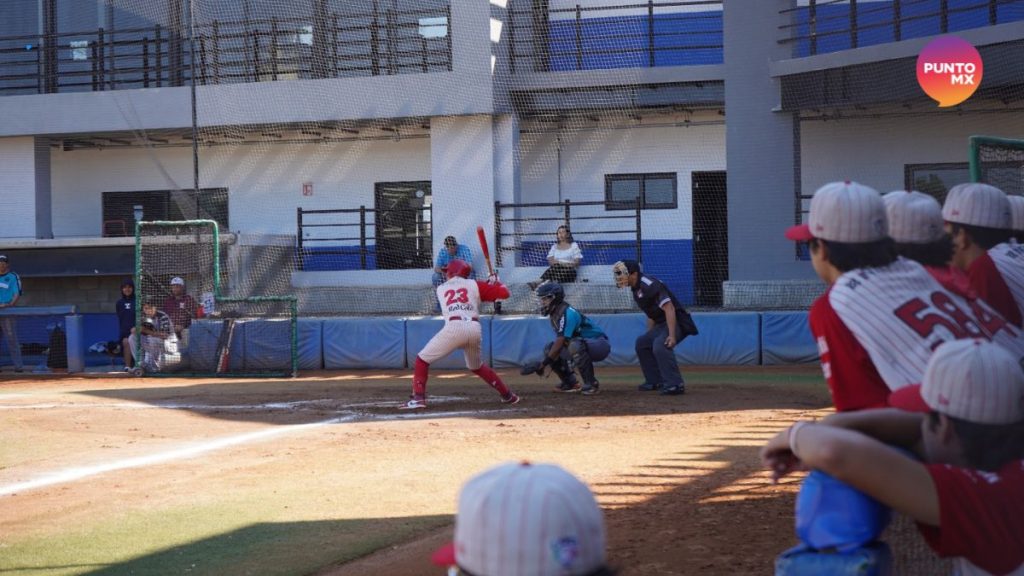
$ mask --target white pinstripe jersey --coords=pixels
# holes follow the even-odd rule
[[[1013,242],[1007,242],[998,245],[988,250],[988,254],[1003,278],[1022,314],[1024,317],[1024,245]]]
[[[981,300],[968,300],[945,289],[918,263],[900,257],[896,262],[884,267],[855,270],[842,274],[829,292],[829,304],[867,352],[881,377],[891,390],[921,382],[925,368],[933,350],[944,341],[970,337],[981,337],[995,341],[1019,358],[1024,357],[1024,335]]]
[[[474,318],[478,317],[481,306],[480,288],[476,280],[468,279],[456,276],[437,287],[436,294],[440,304],[442,314],[446,321],[453,317]]]

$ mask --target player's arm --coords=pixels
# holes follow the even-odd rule
[[[576,333],[582,320],[582,316],[573,307],[565,307],[558,321],[558,325],[556,331],[556,338],[551,347],[545,360],[545,364],[554,363],[559,357],[560,353],[568,338],[566,335],[570,337]]]
[[[924,524],[938,526],[940,520],[938,495],[934,481],[923,464],[900,451],[862,433],[821,423],[802,422],[780,432],[761,449],[762,462],[773,471],[773,478],[784,475],[799,465],[820,470],[854,487],[884,504],[907,515]]]
[[[921,441],[922,437],[921,427],[925,418],[924,414],[903,411],[895,408],[882,408],[878,409],[834,413],[824,418],[821,423],[835,427],[848,429],[865,434],[886,444],[898,446],[913,450],[920,455],[922,451]]]
[[[492,302],[509,298],[510,292],[506,286],[497,280],[493,283],[487,281],[477,280],[481,301]]]
[[[676,310],[672,301],[666,294],[660,302],[660,307],[665,314],[666,326],[668,331],[668,335],[664,343],[666,347],[670,349],[674,347],[678,341],[676,333],[677,328],[676,315]]]

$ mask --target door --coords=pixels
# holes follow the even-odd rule
[[[431,198],[431,183],[427,181],[375,183],[375,217],[376,269],[411,269],[432,267],[432,236],[430,216]]]
[[[722,306],[722,283],[728,279],[728,245],[726,175],[726,171],[692,172],[693,244],[695,288],[695,298],[698,306]]]

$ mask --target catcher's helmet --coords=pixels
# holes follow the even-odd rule
[[[540,285],[536,290],[536,294],[540,302],[540,310],[542,315],[547,316],[551,314],[560,303],[564,302],[564,289],[558,282],[550,282]]]
[[[467,278],[471,275],[472,268],[470,264],[460,259],[453,259],[447,264],[446,271],[446,277],[450,279],[456,276],[460,276],[463,278]]]

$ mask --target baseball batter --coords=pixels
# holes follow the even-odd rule
[[[922,265],[896,256],[887,233],[885,209],[877,191],[854,182],[836,182],[820,188],[812,200],[808,224],[787,230],[788,239],[810,241],[812,265],[830,289],[813,304],[809,320],[837,411],[844,411],[886,406],[891,392],[907,385],[920,383],[932,351],[945,341],[967,338],[982,338],[995,341],[1018,358],[1024,356],[1024,341],[1020,331],[981,300],[969,300],[943,287]]]
[[[455,259],[449,262],[446,269],[446,281],[436,288],[436,293],[446,325],[426,345],[418,354],[415,362],[412,398],[400,409],[413,410],[426,408],[426,386],[430,364],[458,349],[463,350],[467,368],[483,380],[500,394],[502,403],[512,405],[520,401],[520,397],[510,391],[495,372],[481,361],[481,326],[479,320],[481,301],[492,302],[509,297],[510,291],[494,275],[486,281],[470,280],[471,266],[463,260]]]

